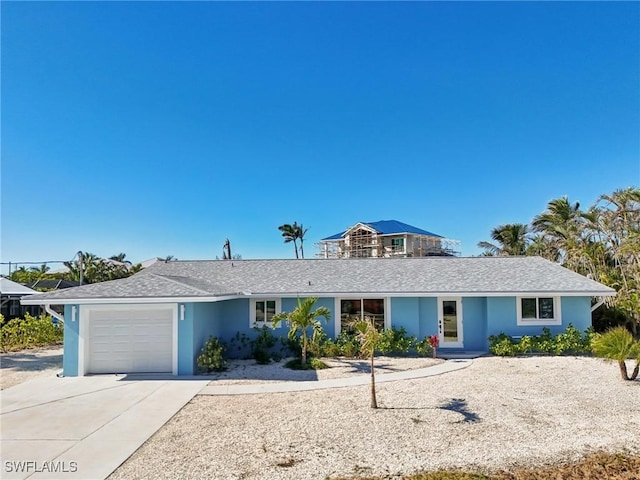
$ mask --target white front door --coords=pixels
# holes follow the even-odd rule
[[[462,302],[460,297],[440,297],[438,300],[438,320],[439,346],[443,348],[463,348],[463,343]]]

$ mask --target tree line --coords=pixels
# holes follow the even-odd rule
[[[491,241],[482,241],[478,243],[485,256],[504,255],[537,255],[558,263],[569,269],[616,289],[617,295],[606,300],[610,315],[623,317],[635,336],[639,335],[640,319],[640,188],[630,187],[599,196],[595,203],[586,209],[582,209],[579,202],[572,202],[565,196],[550,201],[543,212],[535,216],[529,224],[516,223],[500,225],[490,231]]]
[[[94,283],[128,277],[142,270],[141,263],[134,264],[126,259],[126,253],[120,253],[105,259],[89,252],[80,252],[73,260],[63,263],[68,271],[56,272],[50,272],[50,267],[44,263],[38,267],[25,268],[23,265],[9,274],[9,279],[18,283],[31,284],[40,280],[68,280],[80,282],[82,269],[82,283]]]

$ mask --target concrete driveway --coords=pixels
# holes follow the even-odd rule
[[[0,405],[0,436],[1,478],[32,479],[50,478],[61,479],[104,479],[112,472],[205,386],[209,380],[107,375],[101,376],[62,378],[38,378],[2,391]]]

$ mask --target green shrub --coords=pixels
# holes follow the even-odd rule
[[[277,342],[277,338],[272,334],[272,329],[264,325],[262,328],[254,328],[258,333],[257,337],[251,342],[251,346],[252,356],[258,364],[269,364],[274,354],[273,349]]]
[[[489,337],[490,344],[489,351],[493,354],[499,356],[514,356],[517,352],[517,348],[514,341],[503,333],[498,334],[500,335]]]
[[[306,364],[302,364],[301,359],[299,358],[292,359],[285,363],[284,367],[296,370],[316,370],[329,368],[328,365],[317,358],[311,357]]]
[[[555,346],[555,339],[551,333],[549,328],[545,327],[542,330],[543,333],[537,339],[537,351],[543,353],[554,353],[556,349]]]
[[[393,328],[389,329],[384,329],[381,333],[380,339],[376,350],[383,354],[399,355],[400,354],[407,354],[416,342],[416,338],[412,336],[407,335],[406,329],[403,326],[398,329]]]
[[[227,363],[225,356],[226,347],[220,340],[220,339],[214,336],[210,336],[203,347],[200,354],[197,358],[197,365],[200,371],[206,373],[214,371],[222,371],[226,369]]]
[[[555,339],[555,348],[554,353],[559,354],[577,354],[586,353],[584,349],[584,339],[582,333],[570,324],[564,332],[557,335]]]
[[[431,356],[433,352],[433,349],[430,343],[429,338],[430,337],[426,337],[421,341],[416,341],[415,345],[416,353],[421,356]]]
[[[26,313],[24,319],[20,318],[15,318],[5,323],[0,330],[1,338],[1,349],[6,352],[28,348],[60,344],[63,342],[63,326],[59,323],[54,324],[51,316],[43,315],[36,317]]]
[[[593,339],[599,336],[590,328],[583,334],[570,323],[565,331],[555,336],[551,334],[551,332],[547,327],[543,327],[541,335],[537,336],[522,336],[519,341],[502,333],[488,337],[490,344],[489,349],[492,354],[500,356],[511,356],[532,353],[549,353],[557,355],[570,354],[585,354],[591,352],[591,346]]]
[[[350,357],[352,358],[358,356],[361,349],[360,346],[360,342],[356,335],[352,332],[350,333],[342,331],[336,339],[336,344],[339,348],[339,353],[341,356]]]

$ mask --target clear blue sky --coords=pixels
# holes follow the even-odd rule
[[[491,228],[505,222],[528,222],[552,199],[565,195],[588,206],[601,194],[640,183],[640,6],[639,2],[278,3],[165,2],[2,2],[2,262],[70,259],[79,249],[106,256],[125,251],[133,262],[170,254],[182,259],[216,258],[226,237],[244,258],[290,258],[294,249],[283,243],[276,226],[297,221],[310,228],[306,240],[308,258],[314,242],[360,221],[395,219],[462,241],[463,255],[477,255],[476,242],[488,239]]]

